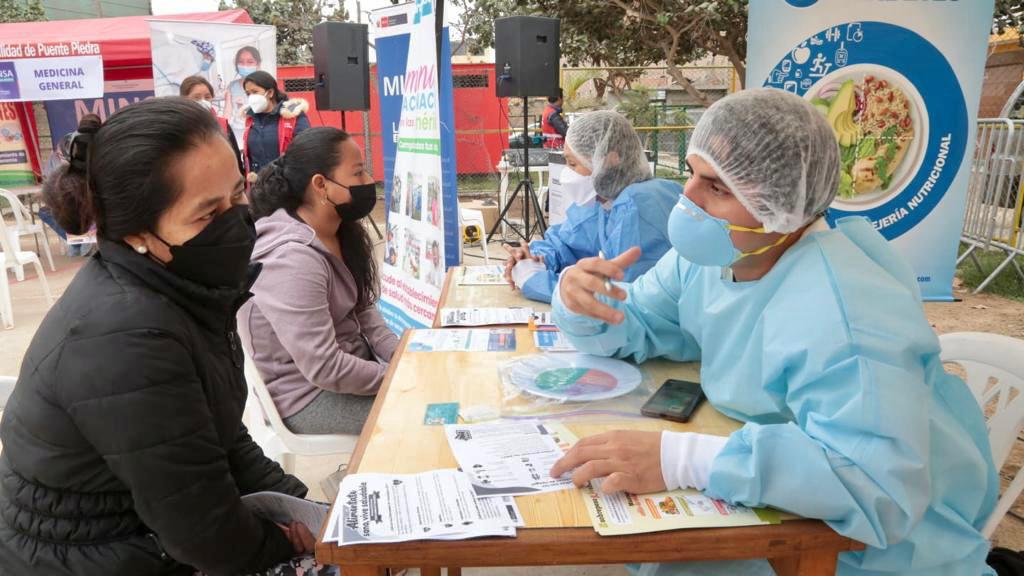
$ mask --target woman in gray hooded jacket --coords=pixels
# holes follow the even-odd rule
[[[376,305],[379,290],[372,243],[360,220],[372,211],[376,198],[375,185],[364,169],[361,149],[342,130],[316,127],[297,136],[287,153],[262,170],[250,197],[258,236],[252,260],[262,265],[261,275],[252,289],[254,296],[239,312],[238,319],[241,336],[286,425],[296,433],[360,433],[399,338],[386,327]]]

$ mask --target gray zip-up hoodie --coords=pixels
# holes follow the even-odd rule
[[[252,289],[254,296],[238,312],[239,332],[283,419],[292,416],[310,403],[321,390],[360,395],[375,395],[398,342],[397,336],[387,328],[375,305],[357,310],[357,290],[355,280],[342,259],[329,252],[307,224],[280,209],[256,222],[257,239],[252,261],[262,263],[262,271]]]

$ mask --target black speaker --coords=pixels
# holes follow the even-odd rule
[[[348,110],[366,110],[370,109],[368,43],[368,25],[342,22],[323,22],[313,27],[313,53],[314,73],[316,81],[315,96],[316,105],[319,110],[343,111]]]
[[[525,16],[512,16],[495,19],[495,53],[496,51],[497,97],[518,97],[557,96],[559,87],[560,45],[560,21],[556,18]]]

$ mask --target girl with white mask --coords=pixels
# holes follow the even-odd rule
[[[244,78],[243,85],[247,98],[245,131],[242,139],[244,162],[249,183],[255,182],[260,171],[284,153],[295,136],[311,127],[306,112],[309,108],[308,102],[300,98],[289,99],[288,95],[279,89],[276,79],[270,74],[264,71],[255,71]]]

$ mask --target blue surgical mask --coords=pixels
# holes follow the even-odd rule
[[[237,69],[240,75],[244,78],[260,69],[258,67],[244,66],[238,66]]]
[[[668,233],[671,244],[680,256],[696,265],[728,267],[744,257],[763,253],[783,243],[790,234],[786,234],[774,243],[749,252],[741,252],[732,243],[730,231],[738,231],[767,234],[764,228],[750,228],[731,224],[724,219],[712,217],[683,194],[672,211],[668,223]]]

